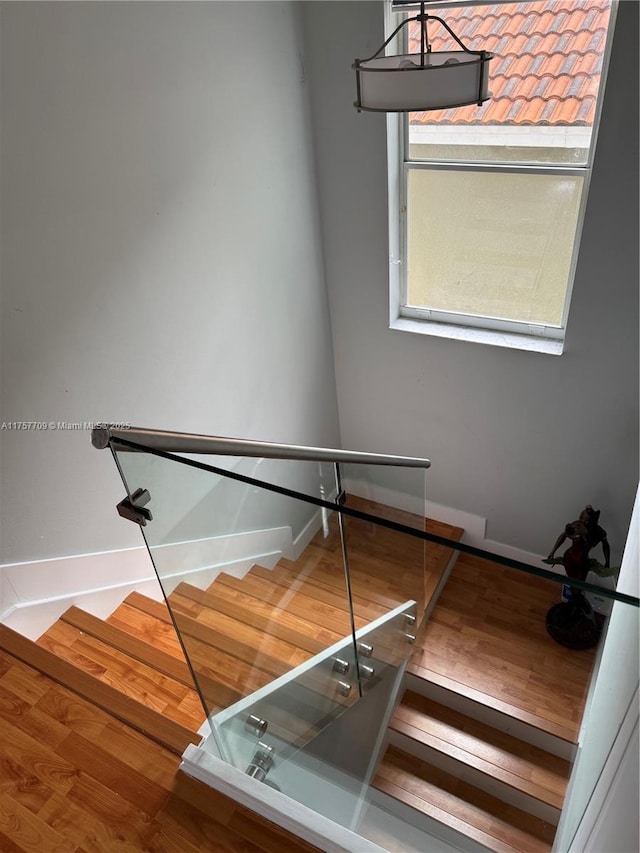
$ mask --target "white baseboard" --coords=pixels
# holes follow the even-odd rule
[[[483,517],[390,489],[361,481],[345,480],[345,489],[349,493],[412,513],[459,527],[464,530],[461,542],[475,547],[540,568],[545,568],[559,574],[564,574],[563,570],[541,564],[542,556],[515,547],[510,545],[486,538],[486,530],[487,520]]]
[[[2,598],[0,602],[0,622],[33,639],[37,638],[73,603],[101,618],[109,614],[134,589],[160,601],[164,597],[146,548],[141,547],[2,565],[0,571]],[[186,580],[204,589],[223,571],[241,579],[255,562],[272,568],[284,553],[293,549],[290,527],[282,527],[192,541],[167,544],[154,549],[154,560],[163,578],[164,591],[168,593],[180,582]]]
[[[318,532],[325,526],[326,515],[330,511],[320,507],[298,535],[294,539],[291,550],[291,555],[285,554],[290,560],[294,561],[299,558]]]

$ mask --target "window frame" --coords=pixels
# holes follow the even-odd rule
[[[612,0],[609,23],[602,59],[602,69],[588,155],[584,164],[537,164],[485,161],[429,159],[412,160],[409,155],[409,113],[387,113],[388,194],[389,210],[389,326],[394,329],[555,354],[562,354],[573,290],[593,167],[617,13],[618,0]],[[473,171],[488,174],[532,174],[580,177],[583,181],[560,326],[482,316],[407,305],[408,244],[408,175],[411,170]],[[392,33],[402,17],[409,17],[413,10],[399,12],[388,0],[385,4],[385,33]],[[406,26],[386,50],[392,54],[406,51],[407,31]],[[479,5],[479,0],[445,1],[437,7]],[[502,0],[506,3],[519,0]]]

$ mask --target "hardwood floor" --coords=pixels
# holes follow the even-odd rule
[[[49,851],[233,851],[248,853],[309,850],[313,848],[177,771],[179,756],[189,742],[199,742],[197,731],[205,716],[166,606],[133,592],[104,622],[73,606],[34,644],[0,625],[0,850]],[[512,716],[575,743],[595,652],[574,652],[556,644],[546,633],[544,616],[560,595],[560,586],[462,554],[414,645],[408,672],[422,681]],[[389,727],[393,740],[379,768],[375,785],[389,794],[498,851],[549,851],[562,803],[570,764],[438,703],[408,690]],[[205,591],[181,582],[169,597],[207,708],[212,713],[244,697],[350,633],[340,533],[333,517],[296,562],[283,559],[272,570],[254,566],[241,581],[223,573]],[[440,586],[451,551],[369,523],[349,518],[346,525],[355,626],[363,626],[411,598],[426,608]],[[276,717],[270,722],[295,741],[298,721]],[[455,540],[461,529],[429,521],[426,528]],[[388,508],[384,515],[419,527],[421,520]],[[375,513],[377,506],[366,501],[349,499],[352,506]],[[524,797],[543,804],[532,812],[520,808]],[[492,794],[477,786],[480,776],[492,779]],[[516,791],[516,803],[502,797],[504,787]]]
[[[412,656],[410,672],[475,698],[483,697],[487,703],[574,743],[576,742],[595,658],[595,650],[574,651],[558,644],[548,635],[545,625],[546,611],[560,599],[560,585],[466,555],[461,554],[430,618],[420,644]]]
[[[0,850],[4,853],[100,853],[142,851],[153,853],[195,853],[201,851],[256,853],[311,853],[317,849],[178,771],[179,756],[5,652],[0,652]]]

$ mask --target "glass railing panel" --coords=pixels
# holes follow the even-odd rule
[[[549,754],[539,779],[554,767],[568,779],[577,754],[558,833],[564,849],[569,849],[638,685],[638,601],[610,591],[615,581],[603,579],[599,588],[585,591],[565,574],[562,564],[529,566],[444,539],[442,526],[434,539],[417,504],[425,501],[415,486],[408,486],[408,504],[398,506],[388,479],[367,480],[362,470],[313,466],[295,476],[287,465],[272,465],[269,482],[235,480],[227,490],[226,472],[186,468],[181,461],[145,453],[117,453],[129,491],[149,489],[154,518],[144,529],[154,561],[160,564],[165,590],[208,712],[213,734],[211,750],[243,771],[376,842],[376,829],[366,816],[383,814],[389,803],[380,794],[384,769],[387,725],[402,694],[407,673],[435,703],[454,695],[453,709],[464,715],[467,699],[484,707],[482,718],[488,733],[495,727],[498,748],[506,730]],[[202,609],[220,567],[203,563],[201,540],[247,535],[288,528],[289,553],[273,544],[275,564],[244,574],[267,582],[249,591],[227,582],[233,593],[219,596],[226,603],[208,617]],[[257,648],[220,691],[224,671],[218,652],[203,654],[201,630],[227,636],[228,625],[249,602]],[[185,541],[199,556],[179,564],[207,582],[180,602],[175,559]],[[532,825],[545,843],[552,844],[560,811],[557,798],[536,807]],[[287,642],[296,650],[280,672],[272,664]],[[465,772],[450,768],[438,776],[452,789]],[[195,503],[186,500],[191,476],[198,479]],[[249,471],[254,462],[238,459],[229,471]],[[318,644],[311,644],[303,624],[312,625]],[[180,519],[165,492],[178,496]],[[232,656],[227,637],[217,648]],[[272,492],[273,483],[298,495]],[[199,477],[217,478],[210,489]],[[199,535],[191,521],[203,519]],[[239,565],[243,558],[234,550],[232,557]],[[565,607],[567,585],[573,598]],[[296,490],[304,481],[307,497]],[[527,727],[536,731],[528,742]]]
[[[363,679],[373,678],[382,665],[403,665],[411,654],[411,646],[421,626],[427,599],[427,548],[424,541],[407,535],[403,528],[425,530],[425,470],[416,469],[349,464],[339,466],[339,481],[342,487],[342,506],[368,517],[356,517],[346,512],[340,517],[349,570],[350,588],[355,621],[357,629],[374,619],[384,619],[376,634],[376,643],[359,638],[360,670]],[[388,617],[396,610],[397,616]]]
[[[340,687],[326,658],[327,650],[336,649],[348,670],[355,667],[351,621],[338,524],[332,511],[229,476],[252,477],[257,473],[286,489],[301,489],[323,501],[335,498],[335,474],[332,466],[308,462],[238,459],[213,460],[228,467],[214,474],[209,463],[202,469],[168,456],[116,448],[115,454],[130,496],[141,488],[150,494],[145,508],[153,515],[142,530],[169,608],[208,715],[213,716],[255,694],[258,713],[264,716],[273,705],[271,730],[282,731],[282,739],[297,746],[316,728],[357,696],[357,688]],[[289,673],[304,666],[294,686],[289,686]],[[322,578],[315,585],[310,582],[312,573]],[[308,665],[322,657],[322,666]],[[265,695],[286,698],[265,699]]]
[[[204,463],[157,452],[136,452],[116,446],[115,455],[130,497],[144,489],[150,497],[144,506],[153,516],[142,529],[211,727],[210,750],[235,767],[309,805],[351,826],[357,814],[344,803],[361,801],[369,781],[389,711],[389,694],[398,688],[398,675],[410,649],[404,629],[417,618],[415,597],[390,594],[378,597],[378,606],[363,606],[359,596],[353,612],[344,561],[346,540],[338,511],[338,484],[335,468],[314,463],[218,459]],[[326,794],[313,806],[313,790],[321,787]]]

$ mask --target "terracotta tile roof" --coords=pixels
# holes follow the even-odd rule
[[[480,108],[474,105],[454,109],[411,113],[411,124],[528,125],[592,125],[612,0],[534,0],[528,2],[461,7],[432,11],[444,19],[468,48],[488,50],[496,55],[490,63],[490,89],[493,97]],[[458,48],[443,27],[434,22],[429,27],[429,37],[434,51]],[[412,53],[420,51],[418,24],[412,23],[409,29],[409,48]]]

